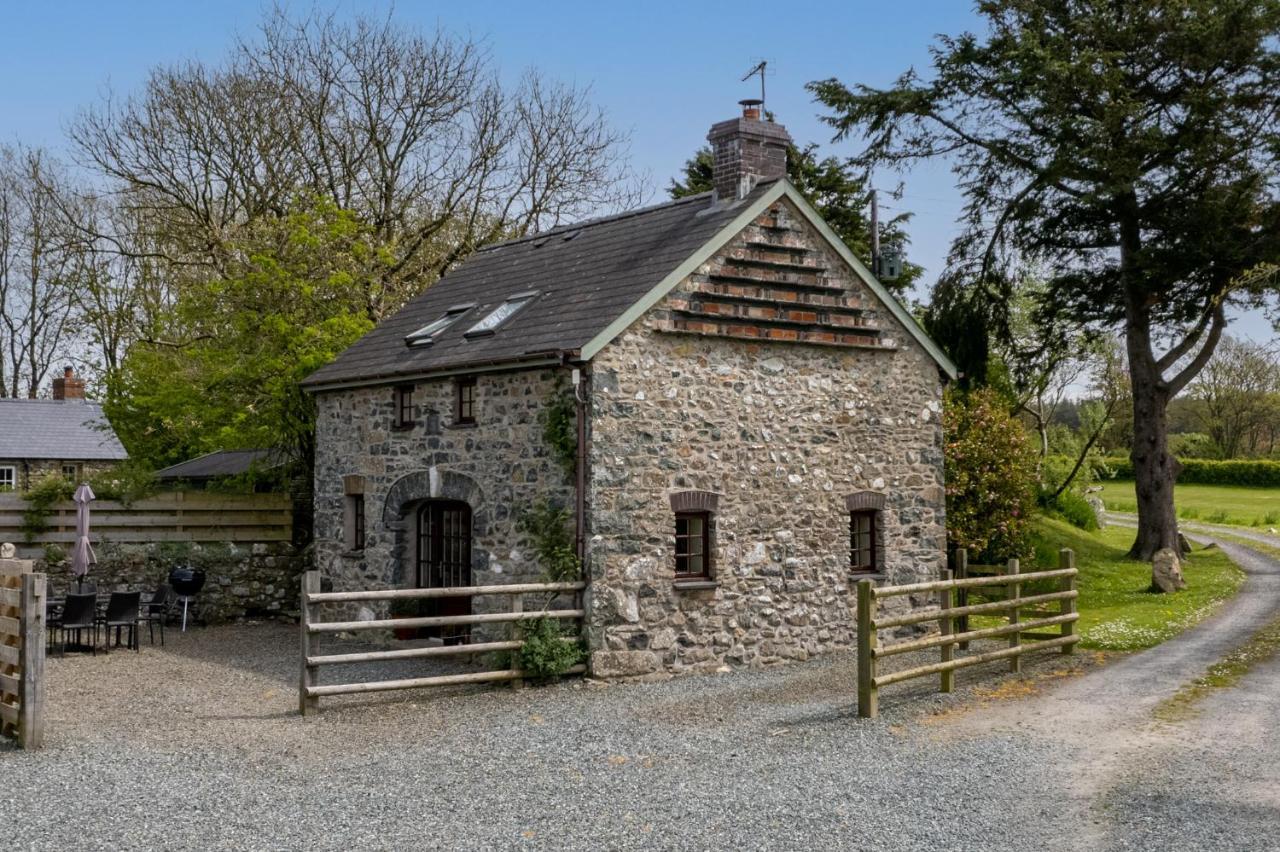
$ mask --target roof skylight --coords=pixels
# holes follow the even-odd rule
[[[469,338],[494,334],[497,329],[537,296],[537,292],[532,291],[513,295],[495,308],[467,331],[464,335]]]
[[[442,316],[404,337],[406,345],[411,347],[420,346],[427,346],[433,343],[437,336],[457,321],[461,316],[475,306],[472,304],[450,307]]]

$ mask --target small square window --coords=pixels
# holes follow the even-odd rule
[[[476,393],[477,383],[475,377],[460,377],[456,383],[456,400],[455,423],[459,425],[474,425],[476,421],[477,398]]]
[[[65,478],[74,482],[79,480],[80,476],[80,470],[78,465],[74,464],[64,464],[62,467],[62,473]]]
[[[414,390],[413,386],[397,386],[394,391],[394,417],[393,426],[397,429],[410,429],[414,424],[413,394]]]
[[[710,533],[711,521],[710,514],[705,512],[684,512],[676,514],[675,554],[676,560],[675,579],[708,579],[711,575],[711,544]]]
[[[877,570],[876,557],[876,527],[879,513],[875,511],[855,511],[850,513],[850,545],[851,549],[850,564],[851,570],[857,572],[873,572]]]
[[[15,491],[17,486],[16,473],[16,467],[10,466],[0,466],[0,492],[6,492]]]

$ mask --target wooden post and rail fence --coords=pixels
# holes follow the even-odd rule
[[[954,688],[954,670],[1008,658],[1011,671],[1021,671],[1021,656],[1036,651],[1057,649],[1070,654],[1079,638],[1075,630],[1077,600],[1075,554],[1064,548],[1059,555],[1059,569],[1020,574],[1017,560],[1011,560],[1005,573],[982,576],[953,577],[950,570],[938,581],[876,588],[872,580],[859,581],[857,593],[858,659],[858,716],[871,719],[877,715],[879,687],[934,674],[940,675],[940,692],[951,692]],[[880,617],[879,601],[896,596],[932,593],[939,593],[938,609],[915,610],[899,615]],[[879,662],[888,656],[936,648],[940,651],[940,662],[879,674]],[[938,633],[882,646],[878,631],[935,621],[940,624]],[[973,604],[956,605],[956,593],[979,589],[1003,590],[1003,599]],[[1006,638],[1008,647],[956,658],[955,648],[966,649],[972,640]],[[1008,624],[971,630],[967,619],[974,615],[1006,615]],[[1023,584],[1054,581],[1057,591],[1022,595]],[[1034,632],[1055,627],[1060,631],[1057,636]],[[1057,604],[1058,612],[1046,612],[1043,607]],[[1031,619],[1022,620],[1021,615],[1034,608]]]
[[[544,618],[581,620],[585,613],[583,608],[524,610],[524,595],[579,593],[586,588],[586,582],[533,583],[464,587],[364,590],[345,592],[321,592],[319,571],[308,571],[302,577],[301,608],[301,672],[298,707],[303,715],[318,709],[320,697],[326,696],[462,684],[509,681],[520,687],[527,673],[515,668],[391,680],[321,684],[318,677],[321,666],[471,655],[496,652],[519,652],[525,643],[518,636],[519,623]],[[466,626],[504,623],[517,625],[515,639],[352,653],[319,654],[315,646],[318,636],[348,632]],[[480,597],[509,595],[511,602],[508,611],[462,615],[399,617],[353,621],[322,621],[317,618],[319,606],[370,601],[425,600],[455,597]],[[587,668],[579,663],[565,674],[583,673]],[[564,641],[577,641],[567,636]]]
[[[46,642],[46,575],[32,572],[31,561],[0,558],[0,736],[14,736],[22,749],[36,749],[42,747],[44,728],[44,673]]]

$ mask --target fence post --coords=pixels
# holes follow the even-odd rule
[[[1011,605],[1009,612],[1009,624],[1016,625],[1020,622],[1018,601],[1020,597],[1021,584],[1017,582],[1012,582],[1007,585],[1007,600]],[[1008,560],[1007,574],[1015,579],[1020,572],[1020,561],[1015,558]],[[1016,673],[1022,671],[1021,654],[1015,654],[1010,659],[1010,671]],[[1016,631],[1009,635],[1009,648],[1018,648],[1021,644],[1021,633]]]
[[[311,653],[311,636],[310,629],[312,612],[308,597],[309,593],[317,593],[321,590],[320,571],[310,570],[303,574],[301,580],[300,613],[301,664],[299,694],[299,710],[301,715],[307,715],[308,711],[318,710],[319,704],[318,697],[308,696],[308,687],[315,685],[316,667],[309,665],[308,660]]]
[[[1059,553],[1059,567],[1063,569],[1076,569],[1075,553],[1069,548],[1062,548]],[[1075,591],[1077,576],[1073,574],[1062,578],[1059,585],[1060,591]],[[1076,599],[1067,598],[1061,601],[1061,615],[1067,615],[1076,613]],[[1076,630],[1076,624],[1073,620],[1061,624],[1061,636],[1066,637],[1074,635]],[[1067,643],[1062,648],[1062,654],[1073,654],[1075,643]]]
[[[956,552],[954,578],[963,579],[968,577],[968,554],[967,549],[961,548]],[[969,590],[965,588],[956,589],[956,604],[960,607],[966,607],[969,603]],[[969,631],[969,619],[968,615],[957,616],[955,623],[956,631],[962,633]],[[969,646],[969,641],[962,641],[958,647],[962,650],[967,650]]]
[[[940,592],[940,608],[942,612],[940,619],[940,631],[944,636],[951,635],[953,631],[952,618],[947,612],[952,608],[952,600],[955,589],[949,586]],[[940,672],[940,692],[949,693],[953,691],[954,679],[954,670],[948,669]],[[949,643],[941,645],[941,661],[946,664],[954,659],[954,645]],[[950,582],[952,579],[952,571],[944,569],[942,573],[942,580]]]
[[[46,603],[47,583],[46,574],[24,574],[22,578],[20,615],[21,631],[18,743],[21,748],[29,750],[41,748],[43,744],[46,635]]]
[[[876,604],[873,582],[865,579],[858,582],[857,597],[858,657],[858,715],[862,718],[875,718],[878,713],[878,691],[875,684],[877,665],[873,655],[878,646],[877,632],[874,626],[876,614]]]
[[[523,593],[516,592],[512,594],[511,613],[516,614],[523,614]],[[522,621],[512,621],[512,639],[519,641],[523,639]],[[512,651],[510,668],[520,669],[521,649],[517,648]],[[517,690],[524,689],[525,681],[520,678],[512,680],[513,689]]]

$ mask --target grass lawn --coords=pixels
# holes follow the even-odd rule
[[[1129,560],[1124,556],[1133,539],[1133,530],[1115,527],[1093,534],[1059,521],[1043,518],[1037,522],[1037,562],[1041,570],[1057,567],[1059,548],[1071,547],[1077,558],[1080,621],[1076,624],[1084,648],[1132,652],[1159,644],[1208,616],[1240,587],[1245,575],[1217,548],[1196,551],[1182,565],[1188,588],[1174,595],[1150,594],[1151,564]]]
[[[1175,501],[1180,518],[1211,523],[1251,527],[1263,527],[1280,526],[1280,489],[1237,486],[1179,484],[1175,488]],[[1108,481],[1103,483],[1102,495],[1107,508],[1119,512],[1137,512],[1133,481]]]

